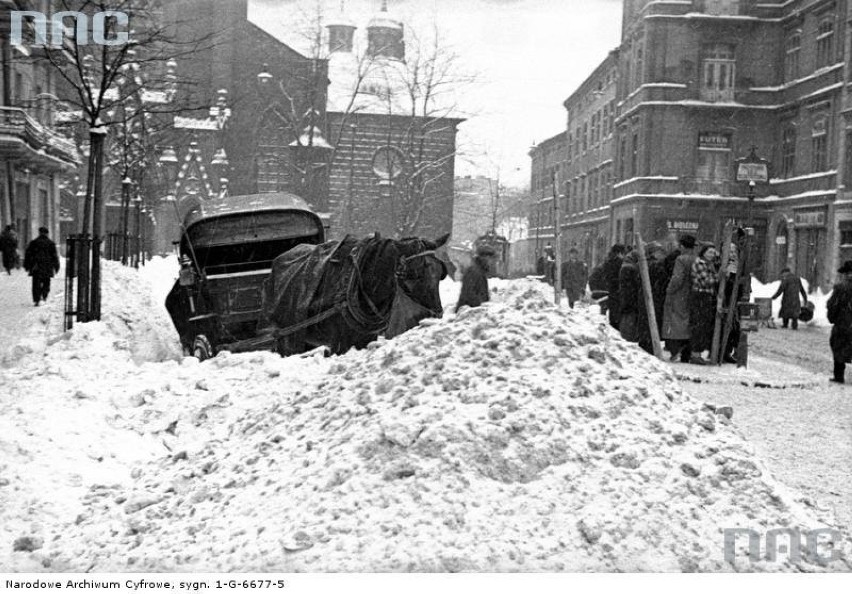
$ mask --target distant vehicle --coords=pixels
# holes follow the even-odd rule
[[[494,259],[494,268],[491,273],[492,277],[507,278],[509,275],[509,251],[510,245],[508,240],[504,237],[493,232],[489,232],[481,236],[474,241],[472,252],[474,255],[480,246],[486,246],[492,248],[497,256]]]
[[[212,357],[224,346],[256,337],[262,311],[263,283],[270,274],[273,261],[280,255],[300,244],[322,244],[325,240],[325,228],[322,220],[301,198],[288,192],[228,197],[206,201],[196,206],[185,216],[179,250],[181,265],[180,275],[166,300],[167,309],[179,334],[184,351],[202,360]]]

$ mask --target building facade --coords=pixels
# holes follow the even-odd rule
[[[559,193],[564,197],[564,213],[562,239],[563,250],[574,246],[589,264],[598,264],[606,256],[612,235],[610,222],[614,164],[617,71],[619,60],[619,50],[615,49],[564,103],[567,113],[567,140],[565,148],[566,166]]]
[[[754,273],[763,281],[773,280],[788,265],[813,285],[830,286],[839,261],[852,257],[852,203],[846,181],[852,180],[852,134],[846,128],[850,125],[848,21],[850,8],[847,0],[698,0],[675,2],[624,0],[622,42],[617,52],[608,56],[596,73],[614,58],[618,62],[612,152],[612,182],[608,211],[609,242],[633,243],[638,233],[643,239],[673,243],[679,233],[690,232],[702,240],[719,242],[725,222],[731,220],[755,229]],[[770,162],[768,181],[754,186],[755,199],[750,204],[748,184],[736,182],[737,162],[753,151]],[[577,217],[588,216],[582,202],[568,198],[569,212],[562,226],[569,232]],[[578,90],[566,103],[570,115],[568,133],[578,133],[571,107],[582,92]]]
[[[44,61],[39,59],[39,48],[30,44],[14,47],[10,42],[10,9],[28,9],[49,12],[50,7],[48,2],[16,2],[2,1],[0,6],[0,52],[2,67],[0,74],[0,177],[0,223],[4,227],[9,224],[15,225],[22,251],[28,241],[37,236],[39,227],[47,227],[54,238],[60,237],[62,179],[65,174],[74,171],[80,161],[75,144],[57,132],[54,119],[54,107],[56,100],[56,75]]]
[[[548,244],[553,244],[555,237],[555,218],[554,197],[560,193],[554,188],[554,180],[565,180],[567,171],[567,150],[568,132],[562,132],[532,147],[529,153],[531,160],[531,174],[530,183],[531,205],[528,215],[530,230],[528,241],[533,244],[533,262],[527,265],[534,267],[534,263],[542,255],[544,247]],[[564,221],[566,216],[564,200],[560,205],[562,211],[560,218]]]

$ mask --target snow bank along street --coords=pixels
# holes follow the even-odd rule
[[[833,526],[834,519],[803,504],[801,495],[777,482],[723,410],[685,396],[671,368],[618,337],[600,317],[587,309],[561,310],[552,305],[550,287],[529,280],[498,282],[490,305],[429,321],[397,339],[339,357],[279,357],[271,353],[227,354],[203,363],[183,357],[161,300],[168,263],[159,261],[147,272],[148,288],[134,270],[105,265],[104,320],[59,334],[60,299],[26,315],[27,333],[3,355],[0,394],[0,571],[395,571],[850,570],[847,559],[749,563],[746,540],[740,538],[736,566],[724,562],[723,530],[733,528],[810,530]],[[445,305],[452,303],[452,282],[443,287]]]

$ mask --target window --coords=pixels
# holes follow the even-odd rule
[[[847,248],[852,247],[852,222],[848,221],[840,222],[840,242],[841,246]]]
[[[814,122],[812,132],[812,157],[811,168],[812,172],[826,171],[827,167],[827,136],[827,116],[819,116]]]
[[[602,113],[602,137],[605,138],[609,135],[609,105],[608,103],[603,106]]]
[[[614,100],[609,102],[609,130],[610,136],[614,131],[615,106]]]
[[[589,126],[587,121],[583,125],[582,138],[582,149],[584,152],[588,150],[588,130]]]
[[[627,157],[627,140],[626,135],[622,134],[620,138],[619,157],[619,172],[618,170],[619,179],[622,180],[626,179],[626,174],[625,165]]]
[[[378,149],[374,155],[372,165],[373,172],[380,178],[381,182],[390,182],[398,177],[403,172],[403,153],[395,147],[386,146]]]
[[[727,44],[712,44],[704,47],[702,65],[701,99],[707,101],[734,101],[735,70],[734,47]]]
[[[632,140],[631,168],[631,175],[634,177],[638,176],[638,164],[639,142],[639,132],[634,132]]]
[[[731,151],[732,141],[730,133],[711,131],[699,132],[696,178],[706,181],[721,182],[731,181]],[[707,189],[707,192],[717,191],[719,188]]]
[[[784,129],[782,139],[782,162],[781,164],[782,176],[786,178],[795,175],[796,136],[796,129],[791,125]]]
[[[834,57],[833,53],[834,45],[834,16],[832,15],[823,19],[820,23],[818,27],[816,46],[816,52],[817,58],[816,67],[821,68],[830,65],[834,63]]]
[[[847,190],[852,189],[852,129],[847,129],[845,136],[846,140],[845,149],[845,159],[844,178],[843,182]]]
[[[643,54],[643,40],[639,39],[636,43],[635,48],[635,55],[634,60],[636,65],[634,71],[635,80],[634,81],[633,88],[639,87],[643,82],[644,67]]]
[[[270,112],[264,118],[258,137],[258,146],[256,159],[257,175],[257,192],[262,193],[285,191],[290,180],[291,152],[289,145],[289,136],[286,125],[281,117],[274,113]]]
[[[707,14],[716,15],[739,15],[739,0],[705,0],[705,10]]]
[[[799,77],[799,60],[801,45],[801,33],[798,29],[788,33],[785,43],[786,48],[785,61],[785,81],[789,82],[795,80]]]

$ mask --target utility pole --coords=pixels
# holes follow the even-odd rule
[[[562,294],[561,271],[562,258],[560,224],[559,197],[559,175],[557,171],[553,172],[553,200],[554,222],[555,260],[554,282],[555,300],[556,306],[560,305]]]

